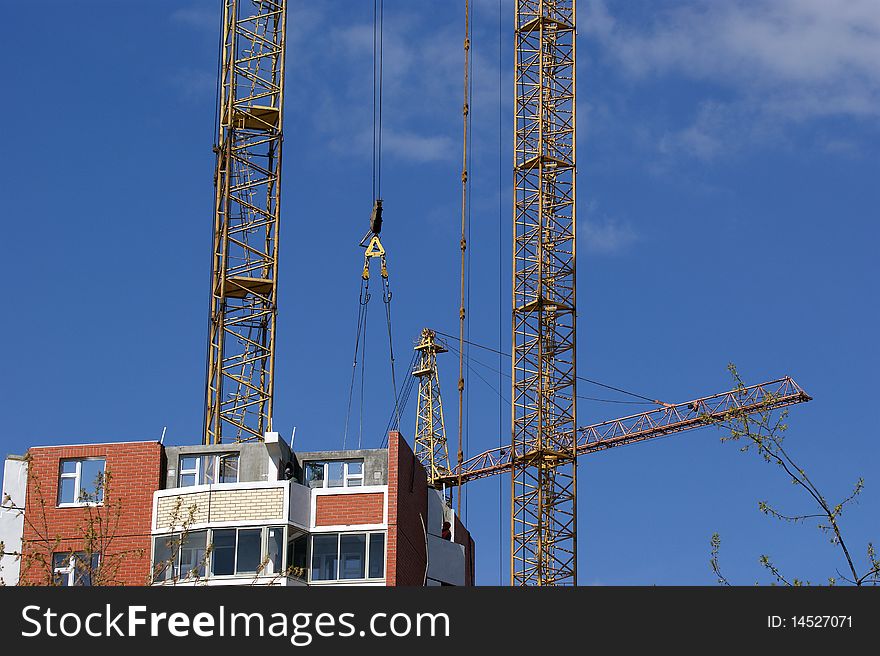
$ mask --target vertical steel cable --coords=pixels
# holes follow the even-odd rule
[[[468,173],[469,102],[470,92],[469,80],[470,66],[470,0],[465,0],[464,79],[463,129],[461,212],[461,232],[460,241],[461,261],[460,284],[459,335],[459,365],[458,398],[459,402],[457,468],[459,474],[457,512],[461,517],[461,467],[463,460],[463,428],[464,406],[464,351],[466,311],[465,307],[466,273]]]

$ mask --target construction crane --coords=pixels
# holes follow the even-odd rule
[[[429,481],[433,486],[440,487],[440,482],[451,474],[437,363],[437,354],[447,352],[447,348],[437,340],[435,331],[424,328],[415,349],[419,357],[411,373],[419,380],[416,427],[414,445],[415,454],[427,472]]]
[[[811,397],[789,376],[772,381],[738,388],[714,395],[676,404],[663,404],[657,409],[578,428],[574,439],[576,456],[581,456],[635,443],[663,437],[698,428],[722,424],[736,418],[810,401]],[[433,487],[454,486],[460,480],[465,483],[511,470],[513,464],[527,455],[521,452],[516,453],[505,447],[496,447],[463,461],[461,468],[456,467],[446,475],[435,476],[431,482]]]
[[[435,487],[453,486],[502,472],[511,471],[511,585],[564,585],[577,583],[577,457],[585,454],[713,424],[735,417],[811,400],[809,396],[789,377],[678,404],[663,404],[654,410],[581,428],[577,428],[576,287],[576,0],[515,0],[514,196],[513,229],[511,447],[494,449],[463,461],[460,448],[456,466],[445,476],[433,465],[438,444],[445,444],[445,428],[420,411],[418,417],[416,450]],[[431,374],[421,373],[419,394],[435,398],[436,358],[429,362]],[[465,40],[465,86],[467,90],[470,37]],[[460,328],[459,359],[463,358],[463,324]],[[465,385],[460,361],[459,394]],[[466,31],[468,27],[468,4],[466,0]],[[464,217],[461,248],[464,253]],[[461,181],[467,184],[466,167]],[[424,350],[430,348],[423,334]]]
[[[272,428],[273,406],[281,170],[285,44],[287,0],[224,0],[218,89],[216,161],[210,319],[208,341],[206,397],[204,420],[204,444],[259,440]]]
[[[748,386],[741,386],[729,391],[676,404],[658,402],[659,408],[578,428],[570,439],[574,444],[575,457],[581,456],[704,427],[722,425],[734,419],[809,401],[811,397],[790,377],[783,377],[772,381]],[[515,470],[514,464],[529,459],[529,453],[505,447],[497,447],[474,456],[453,467],[448,466],[448,453],[436,355],[447,350],[437,339],[435,331],[425,328],[415,348],[418,354],[417,362],[411,373],[419,382],[415,440],[415,455],[427,472],[430,485],[436,489],[448,490],[472,481]]]
[[[511,540],[511,585],[550,585],[576,583],[576,472],[577,468],[576,421],[577,374],[576,361],[576,106],[575,55],[576,17],[575,0],[517,0],[515,9],[514,196],[513,225],[512,345]]]

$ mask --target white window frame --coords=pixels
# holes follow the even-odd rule
[[[208,540],[207,544],[211,547],[211,556],[206,571],[208,576],[215,578],[249,578],[281,575],[286,568],[288,530],[286,525],[273,524],[262,526],[237,526],[209,529]],[[238,565],[239,533],[243,530],[261,530],[260,541],[260,559],[257,564],[263,563],[268,556],[269,536],[269,529],[280,529],[282,533],[282,548],[280,556],[281,572],[267,572],[270,566],[268,562],[260,572],[238,572]],[[235,535],[233,574],[214,574],[213,552],[214,536],[215,531],[225,531],[234,529]]]
[[[280,576],[285,572],[288,553],[288,526],[283,524],[273,524],[260,526],[236,526],[200,529],[191,533],[206,532],[206,547],[211,553],[205,561],[205,574],[203,579],[213,578],[218,579],[251,579],[257,577],[275,577]],[[238,550],[239,530],[261,530],[261,550],[259,563],[263,563],[269,553],[269,529],[282,530],[280,561],[280,571],[267,571],[272,567],[269,561],[261,572],[237,572],[238,564]],[[215,531],[233,530],[236,532],[234,549],[233,574],[214,574],[213,549]],[[157,539],[173,541],[178,540],[174,555],[173,575],[167,579],[157,579],[154,583],[160,585],[164,583],[175,581],[184,581],[194,577],[181,576],[181,547],[180,542],[182,533],[176,532],[165,535],[153,535],[151,566],[154,572],[157,565],[155,544]]]
[[[329,489],[329,465],[332,463],[343,463],[343,472],[342,479],[343,485],[339,488],[360,487],[364,486],[364,459],[346,459],[348,460],[307,461],[304,468],[306,469],[311,466],[322,465],[323,469],[323,474],[322,485],[313,487],[309,485],[310,481],[305,480],[305,484],[312,489]],[[349,463],[358,463],[362,466],[360,474],[349,474]],[[353,485],[350,483],[355,480],[359,480],[359,485]]]
[[[238,460],[238,465],[236,468],[236,480],[227,482],[234,483],[239,482],[240,474],[240,453],[234,453],[212,454],[208,453],[196,453],[192,454],[180,454],[178,462],[178,471],[177,486],[178,488],[207,484],[203,481],[204,475],[202,468],[203,459],[209,457],[213,459],[214,463],[214,467],[215,477],[219,475],[222,460],[229,458],[234,458]],[[183,460],[189,458],[195,460],[195,467],[192,469],[183,469]],[[182,485],[182,478],[187,475],[194,475],[196,481],[192,484]]]
[[[103,488],[101,491],[101,501],[84,501],[80,500],[83,489],[82,480],[82,463],[88,461],[100,461],[104,463],[102,474],[106,473],[106,458],[102,457],[90,457],[86,458],[61,458],[59,462],[59,474],[57,496],[57,507],[73,507],[96,506],[103,505],[104,493]],[[70,479],[74,480],[75,500],[72,502],[64,502],[60,500],[61,492],[61,482],[65,479]],[[75,472],[63,473],[63,464],[66,462],[75,462],[76,466]]]
[[[385,580],[387,575],[387,530],[379,531],[362,531],[346,532],[314,533],[310,534],[308,542],[307,561],[308,582],[319,585],[326,584],[345,584],[361,582],[375,582]],[[341,556],[341,536],[365,535],[364,569],[365,577],[356,579],[340,578]],[[316,536],[324,537],[330,535],[336,535],[336,574],[334,579],[312,579],[313,565],[313,541]],[[373,534],[383,535],[382,570],[384,574],[380,577],[370,577],[370,542]]]
[[[90,555],[84,552],[55,552],[52,555],[54,561],[55,556],[66,554],[65,558],[68,564],[62,567],[55,567],[53,561],[53,581],[55,576],[60,575],[65,576],[67,580],[66,587],[88,587],[92,585],[91,579],[94,575],[101,562],[100,554],[96,553],[92,554],[93,557],[97,557],[97,564],[93,571],[89,572],[90,578],[90,582],[89,586],[77,586],[76,581],[76,576],[77,570],[76,563],[80,555],[87,557]]]

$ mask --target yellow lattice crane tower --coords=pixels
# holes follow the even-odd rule
[[[211,296],[204,431],[204,443],[258,440],[272,427],[274,378],[281,165],[286,16],[287,0],[224,0],[218,94],[215,193]]]
[[[436,332],[427,328],[422,331],[420,340],[415,348],[419,358],[411,374],[419,380],[415,440],[415,455],[424,467],[431,482],[450,474],[448,447],[447,443],[437,364],[437,354],[446,352],[447,348],[436,339]]]
[[[515,31],[514,226],[513,242],[512,405],[511,584],[516,585],[547,585],[576,584],[576,304],[575,281],[576,201],[575,0],[516,0]]]

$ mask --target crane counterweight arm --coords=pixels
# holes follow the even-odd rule
[[[740,388],[678,404],[668,404],[654,410],[578,428],[576,450],[578,456],[664,436],[720,422],[732,417],[747,415],[810,401],[811,397],[789,376],[772,381]],[[437,479],[434,484],[451,486],[501,473],[511,468],[513,458],[510,448],[503,447],[489,450],[464,461],[459,472],[457,468],[448,476]],[[539,454],[516,454],[519,459],[529,459]]]

